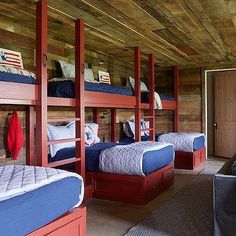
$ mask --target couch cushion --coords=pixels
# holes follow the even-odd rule
[[[232,175],[236,175],[236,161],[234,161],[232,165]]]

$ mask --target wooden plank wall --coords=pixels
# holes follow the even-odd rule
[[[166,68],[161,70],[160,68],[156,68],[155,73],[155,89],[159,94],[173,96],[173,91],[172,72],[170,68]],[[156,132],[169,132],[173,131],[174,126],[173,125],[173,111],[169,110],[156,110],[155,114],[156,114],[155,124],[156,126]]]
[[[181,69],[179,73],[179,106],[180,132],[202,132],[201,128],[202,126],[202,87],[201,68],[195,68],[191,69]],[[173,93],[172,84],[172,70],[163,70],[156,73],[156,91],[160,93],[164,93],[166,95],[170,95]],[[173,130],[173,121],[172,119],[173,115],[172,111],[164,111],[156,111],[156,126],[157,132],[167,132]]]
[[[179,102],[180,108],[179,106],[180,112],[180,131],[183,132],[187,131],[198,132],[202,132],[202,85],[201,70],[200,68],[196,68],[194,69],[190,69],[180,70],[180,74],[179,91],[180,93]]]

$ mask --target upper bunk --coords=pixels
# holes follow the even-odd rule
[[[35,7],[28,5],[27,10],[30,14],[21,18],[26,25],[24,27],[26,36],[33,37],[31,39],[33,48],[40,50],[35,42],[35,38],[40,38],[40,40],[44,40],[47,48],[45,56],[42,60],[45,60],[45,65],[54,51],[60,51],[59,59],[60,58],[64,58],[67,53],[71,59],[71,52],[76,42],[75,38],[80,41],[82,40],[81,44],[86,44],[88,49],[80,51],[80,54],[88,55],[93,63],[94,61],[94,54],[96,54],[96,61],[105,59],[108,61],[112,58],[112,62],[117,63],[117,67],[126,66],[127,71],[133,70],[134,63],[132,62],[133,52],[132,48],[127,49],[119,48],[122,53],[124,58],[127,58],[127,62],[113,57],[115,53],[107,54],[106,58],[104,51],[99,55],[98,50],[101,45],[101,41],[88,33],[91,32],[91,27],[85,24],[86,28],[81,30],[81,32],[77,32],[77,36],[73,33],[75,26],[75,18],[66,16],[63,13],[49,7],[48,13],[45,19],[48,19],[47,27],[50,32],[48,38],[43,38],[43,35],[39,35],[36,26],[31,22],[35,21],[37,25],[38,18],[35,19]],[[38,83],[39,78],[36,79],[36,84],[28,84],[2,81],[0,76],[0,104],[8,104],[35,105],[40,101],[39,95],[41,89]],[[85,107],[133,108],[136,106],[136,98],[135,96],[101,92],[91,91],[84,90],[83,93],[83,103]],[[76,99],[72,98],[58,97],[48,97],[47,101],[47,105],[52,106],[57,106],[74,107],[76,104]],[[166,109],[175,109],[177,103],[173,100],[162,100],[163,108]],[[14,9],[13,15],[18,17],[26,11],[23,4],[19,3],[19,12],[17,12],[17,8]],[[47,71],[45,75],[46,78],[42,78],[44,84],[46,84],[51,70],[50,65],[47,65]],[[60,23],[63,27],[66,26],[70,36],[62,34],[59,24]],[[32,60],[31,65],[27,69],[34,71],[36,58],[33,54],[34,59]],[[149,105],[146,103],[139,106],[144,109],[147,109]],[[25,37],[17,32],[18,37],[22,36],[22,40],[18,40],[21,44]],[[10,32],[4,35],[6,41],[8,36],[12,36]],[[65,36],[64,42],[59,43],[57,39],[61,39]],[[56,49],[62,45],[67,45],[62,49]],[[93,43],[95,40],[98,41],[98,47]],[[79,66],[84,66],[82,61]],[[71,40],[71,32],[74,38]],[[114,47],[114,45],[109,45],[109,47]],[[31,51],[35,54],[35,49]],[[113,50],[117,52],[118,48]],[[24,28],[22,25],[18,27]],[[25,47],[24,42],[22,48]],[[6,21],[9,19],[3,19]],[[94,53],[92,51],[94,47]],[[63,50],[63,56],[61,53]],[[29,61],[27,57],[27,63]]]

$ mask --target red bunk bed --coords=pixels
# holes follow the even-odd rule
[[[121,201],[139,204],[143,204],[154,198],[173,183],[173,162],[163,167],[152,173],[145,176],[125,175],[100,172],[96,172],[86,171],[86,182],[92,185],[92,189],[90,189],[93,197],[98,198]],[[86,92],[92,95],[97,94],[98,98],[99,99],[93,98],[93,102],[86,103],[86,95],[84,98],[84,107],[95,107],[112,108],[111,129],[111,138],[114,143],[115,139],[115,118],[116,113],[115,108],[135,108],[135,115],[137,120],[141,120],[141,110],[144,106],[141,102],[140,89],[138,85],[140,82],[140,49],[136,47],[134,51],[135,65],[135,77],[137,80],[135,92],[135,96],[126,96],[92,92]],[[149,74],[151,79],[150,90],[150,97],[153,98],[154,94],[154,62],[153,55],[149,55]],[[150,132],[154,133],[154,99],[150,99],[150,103],[148,106],[149,112],[149,116],[143,117],[151,121],[153,128],[149,128]],[[64,105],[63,98],[51,98],[55,101],[61,101],[60,105]],[[74,99],[64,99],[71,102],[73,104]],[[96,108],[95,108],[94,116],[96,120]],[[142,130],[137,129],[139,133]],[[101,99],[105,99],[103,103]],[[120,191],[121,188],[125,191]],[[137,134],[137,137],[141,136]],[[137,141],[141,140],[137,138]],[[113,100],[115,98],[118,100]]]
[[[83,133],[84,119],[83,84],[79,82],[83,80],[82,65],[83,60],[84,34],[84,22],[76,19],[75,26],[75,41],[76,60],[76,78],[77,88],[73,106],[75,107],[75,117],[74,119],[78,125],[76,125],[76,132],[78,137],[72,141],[79,141],[76,146],[77,154],[75,158],[58,163],[48,164],[48,145],[51,144],[47,142],[47,105],[57,105],[57,103],[49,103],[47,97],[47,64],[46,60],[47,50],[47,4],[45,0],[40,1],[36,2],[36,74],[37,80],[35,85],[6,82],[0,81],[0,104],[27,105],[26,128],[26,163],[29,165],[36,165],[44,167],[52,167],[62,165],[66,163],[76,163],[77,171],[82,177],[85,177],[85,173],[83,139]],[[28,234],[29,235],[63,235],[67,234],[74,235],[86,235],[86,207],[82,205],[71,209],[58,218],[50,221],[44,226]],[[34,111],[36,108],[36,151],[34,148]],[[56,140],[51,143],[67,142],[70,140]],[[54,119],[52,121],[56,121],[59,119]],[[36,154],[36,158],[34,158],[34,154]]]
[[[204,162],[206,158],[206,148],[204,142],[204,137],[198,137],[195,139],[198,143],[198,145],[193,145],[197,147],[195,148],[194,146],[192,151],[179,151],[183,149],[177,150],[175,152],[175,160],[174,164],[175,168],[180,169],[191,169],[191,170],[195,169],[204,163]],[[177,66],[173,66],[172,69],[173,73],[173,94],[174,100],[161,100],[162,102],[162,109],[165,109],[172,110],[174,113],[173,121],[174,125],[174,132],[177,133],[179,132],[179,92],[178,88],[179,80],[179,70]],[[139,105],[142,108],[147,109],[149,108],[149,104],[145,103],[146,104],[143,103]],[[128,137],[134,137],[133,131],[132,132],[128,132]],[[158,134],[155,141],[163,141]],[[130,131],[131,126],[127,123],[126,122],[127,127]],[[139,128],[137,124],[136,123],[135,132]],[[170,143],[174,143],[173,141],[169,140],[170,141],[164,140],[165,141]],[[149,138],[144,136],[143,139],[145,140]],[[153,134],[150,130],[150,135],[152,136]],[[194,135],[190,133],[189,133],[189,135]],[[132,142],[132,138],[130,140],[130,142]],[[139,133],[136,135],[140,135]],[[179,134],[183,135],[182,133]]]
[[[117,174],[101,172],[96,172],[86,171],[86,179],[93,184],[93,197],[103,199],[127,202],[135,204],[144,204],[153,199],[175,182],[174,181],[174,164],[171,163],[145,176],[131,175]],[[135,120],[141,121],[141,118],[150,120],[150,126],[149,130],[151,135],[151,141],[154,141],[155,137],[154,121],[155,117],[154,106],[154,59],[152,54],[148,55],[150,90],[149,97],[150,95],[149,104],[141,104],[140,77],[141,77],[140,64],[140,48],[134,48],[134,62],[135,86]],[[112,141],[115,141],[115,108],[112,111],[111,127],[112,133]],[[141,141],[141,132],[140,125],[137,125],[141,122],[136,122],[136,141]],[[141,109],[149,109],[149,116],[141,116]]]

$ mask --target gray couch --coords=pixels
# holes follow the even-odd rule
[[[214,215],[213,236],[236,236],[236,166],[234,163],[236,159],[236,154],[231,160],[227,161],[214,177],[213,188],[213,205]]]

